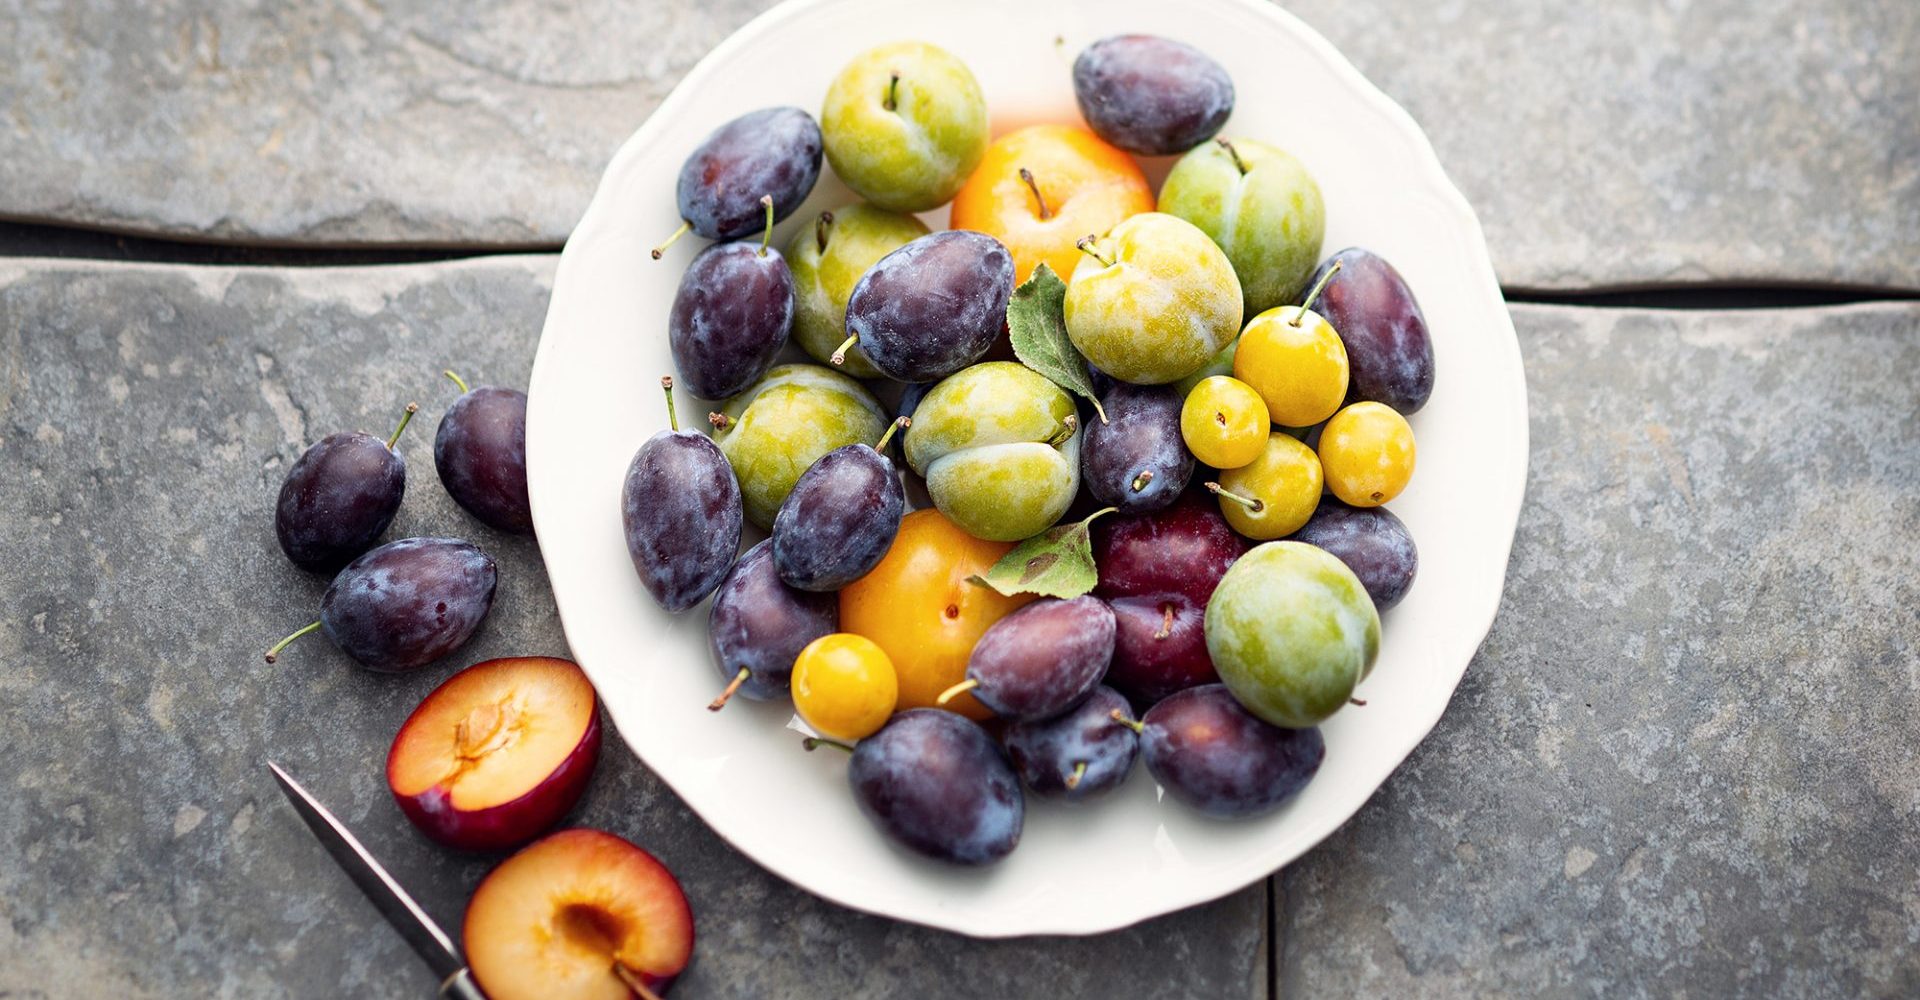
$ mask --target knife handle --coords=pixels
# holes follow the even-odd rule
[[[470,969],[463,967],[450,976],[441,983],[437,995],[445,1000],[487,1000],[473,979]]]

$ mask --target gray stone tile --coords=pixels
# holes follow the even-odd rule
[[[1510,287],[1561,289],[1702,282],[1820,282],[1920,288],[1920,4],[1782,1],[1585,3],[1574,0],[1510,0],[1496,4],[1446,0],[1288,0],[1285,6],[1321,31],[1426,128],[1446,168],[1481,216],[1499,277]]]
[[[412,831],[386,793],[381,766],[392,732],[446,669],[396,679],[363,673],[320,641],[292,650],[273,668],[259,661],[264,644],[312,616],[324,584],[287,566],[273,543],[269,509],[286,466],[309,440],[334,429],[386,429],[406,399],[420,400],[423,420],[403,438],[412,484],[393,534],[456,533],[475,538],[500,560],[502,591],[490,622],[458,659],[566,651],[534,543],[484,530],[450,504],[432,473],[430,435],[451,392],[436,373],[449,365],[474,380],[524,385],[549,289],[551,258],[497,258],[471,263],[340,270],[263,270],[0,260],[0,732],[0,995],[56,1000],[83,997],[425,997],[432,979],[335,869],[282,802],[262,763],[278,758],[342,815],[450,929],[492,859],[442,852]],[[1264,986],[1265,887],[1101,938],[981,943],[849,912],[801,893],[730,850],[612,738],[590,795],[570,822],[613,830],[655,851],[686,884],[700,931],[695,963],[674,997],[957,997],[1038,995],[1247,996]]]
[[[248,5],[197,0],[145,3],[0,1],[0,21],[19,25],[0,45],[11,71],[0,79],[0,214],[202,238],[344,243],[558,244],[577,219],[607,158],[696,58],[767,2],[546,4],[534,2]],[[1589,4],[1557,0],[1480,4],[1402,0],[1300,0],[1286,5],[1325,33],[1421,122],[1485,223],[1498,272],[1510,286],[1559,289],[1701,281],[1796,281],[1920,287],[1920,10],[1909,2]]]
[[[10,69],[0,80],[0,214],[194,238],[337,243],[557,245],[574,226],[611,154],[697,59],[772,0],[636,3],[596,0],[575,4],[496,0],[451,5],[423,0],[262,4],[217,0],[167,0],[133,5],[106,0],[0,0],[0,57]]]
[[[1774,312],[1687,314],[1515,307],[1531,389],[1531,480],[1500,616],[1438,728],[1353,821],[1279,878],[1280,996],[1914,997],[1920,986],[1920,620],[1920,303]]]

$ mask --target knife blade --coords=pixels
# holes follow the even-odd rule
[[[268,765],[277,783],[305,824],[335,861],[393,928],[428,965],[441,981],[439,995],[457,1000],[485,1000],[449,937],[340,821],[279,765],[269,760]]]

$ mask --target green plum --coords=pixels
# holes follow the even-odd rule
[[[1065,297],[1064,319],[1071,342],[1096,368],[1118,380],[1143,384],[1176,382],[1206,365],[1240,330],[1242,292],[1231,262],[1207,234],[1187,221],[1165,213],[1148,212],[1126,218],[1103,237],[1081,240],[1084,255],[1076,266]]]
[[[1244,297],[1244,317],[1249,318],[1273,307],[1297,302],[1319,261],[1326,216],[1320,188],[1298,159],[1278,148],[1250,140],[1239,139],[1208,142],[1183,156],[1169,174],[1160,193],[1159,209],[1197,225],[1225,251],[1239,279]]]
[[[979,84],[965,64],[943,49],[923,42],[897,42],[870,49],[850,61],[831,82],[822,108],[821,123],[826,157],[836,175],[862,197],[880,207],[903,212],[927,211],[951,200],[983,158],[989,142],[988,108]]]
[[[1079,489],[1081,435],[1074,402],[1064,390],[1026,366],[1009,362],[988,362],[968,367],[934,385],[919,403],[905,437],[905,455],[910,466],[926,478],[929,495],[941,512],[970,534],[986,540],[1011,541],[1030,537],[1053,525],[1069,507]]]
[[[867,390],[851,378],[817,365],[794,364],[778,366],[712,416],[713,436],[738,478],[747,519],[769,531],[779,508],[802,474],[820,457],[844,445],[876,442],[889,423],[884,410]]]
[[[1215,354],[1203,367],[1175,383],[1175,389],[1181,399],[1186,397],[1200,381],[1213,376],[1232,376],[1234,360],[1239,342],[1237,337]]]
[[[845,307],[856,283],[873,264],[888,253],[929,232],[928,227],[916,217],[857,202],[821,214],[813,224],[797,231],[784,254],[792,273],[796,298],[792,337],[814,359],[827,363],[846,336]],[[856,378],[879,378],[882,374],[856,345],[848,350],[840,370]]]
[[[1339,559],[1321,548],[1300,542],[1278,541],[1257,545],[1234,563],[1215,588],[1206,610],[1205,633],[1208,652],[1222,680],[1247,710],[1276,727],[1303,728],[1317,725],[1347,703],[1355,686],[1371,669],[1378,652],[1381,625],[1374,604],[1358,577]]]

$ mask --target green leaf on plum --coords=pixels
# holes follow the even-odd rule
[[[1040,263],[1029,278],[1012,293],[1007,310],[1007,318],[1012,348],[1020,362],[1066,390],[1090,400],[1103,423],[1108,422],[1096,394],[1084,359],[1069,339],[1064,322],[1064,301],[1067,286],[1046,263]]]
[[[1094,589],[1098,579],[1090,542],[1090,526],[1095,519],[1116,509],[1109,507],[1095,512],[1081,521],[1057,526],[1021,542],[982,576],[977,574],[969,580],[1008,596],[1025,593],[1066,599],[1080,596]]]

